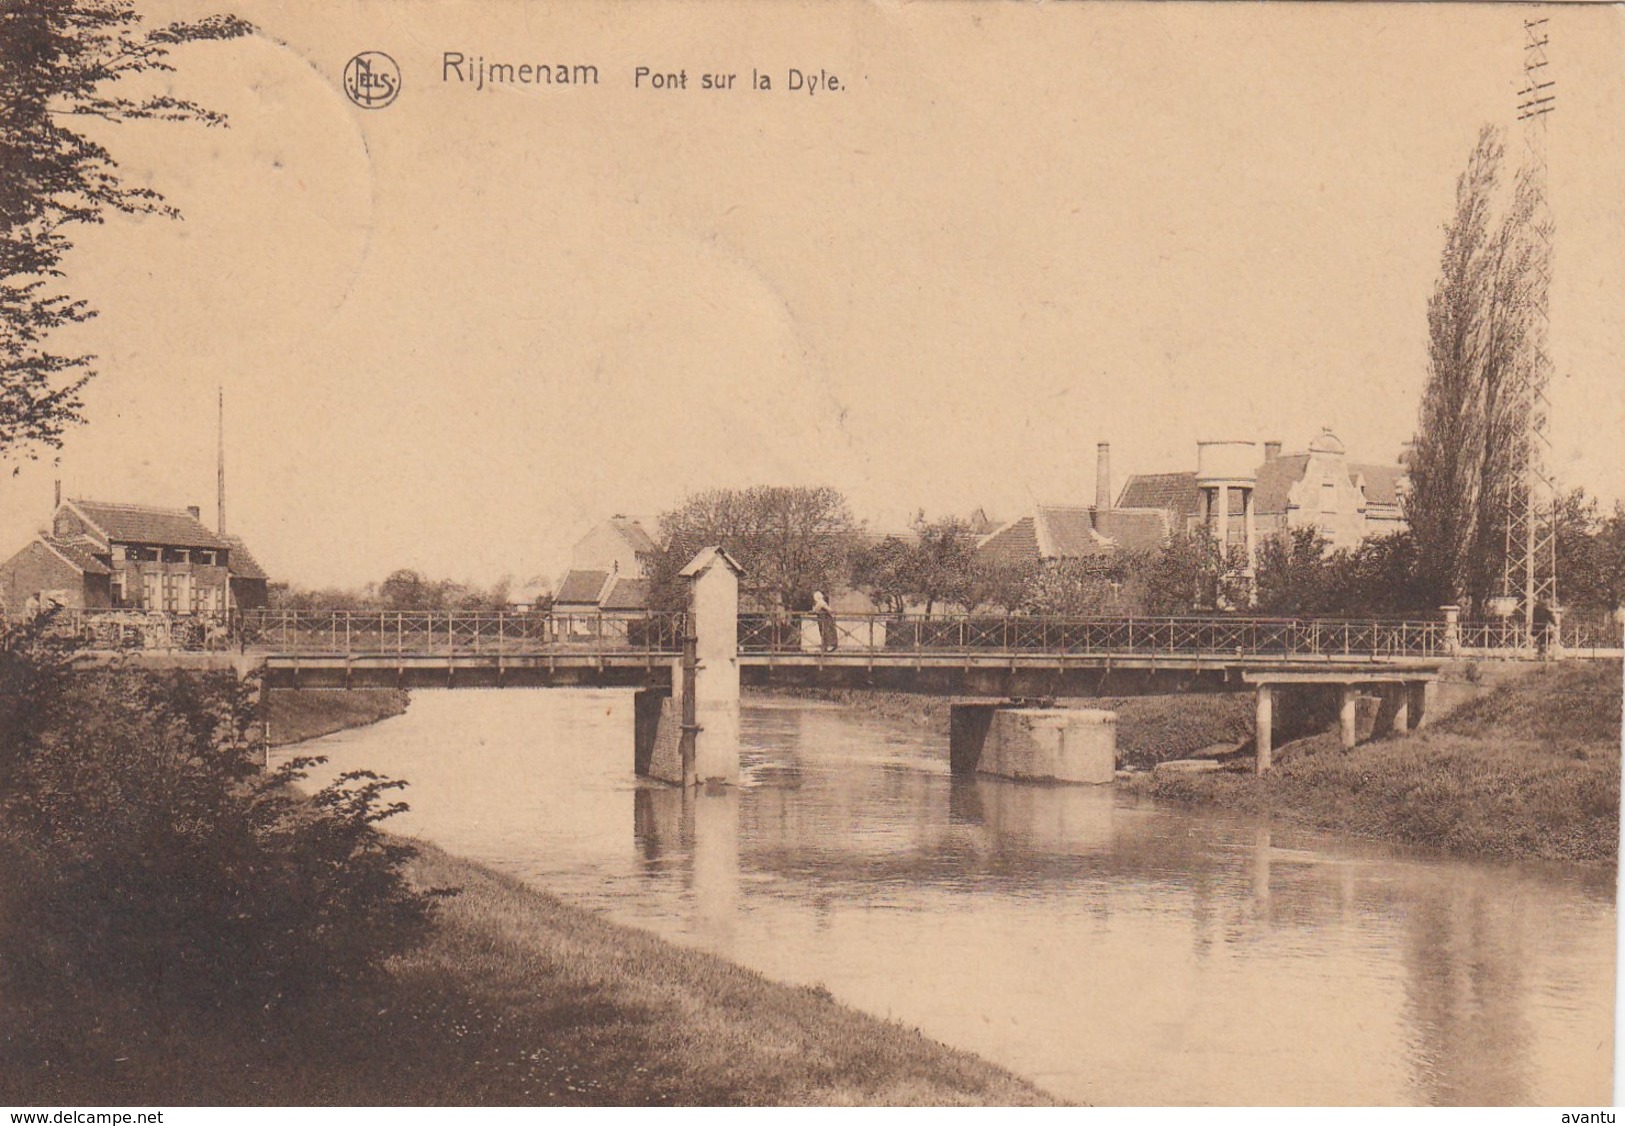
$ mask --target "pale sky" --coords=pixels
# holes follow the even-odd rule
[[[1329,425],[1359,460],[1391,460],[1412,432],[1425,371],[1426,311],[1457,175],[1483,122],[1512,124],[1526,8],[1508,6],[772,3],[239,3],[143,5],[156,14],[234,10],[263,28],[262,37],[177,51],[174,90],[228,113],[230,130],[131,124],[105,133],[132,178],[163,190],[186,220],[122,219],[76,233],[70,289],[102,310],[71,342],[102,357],[86,426],[72,433],[59,461],[25,462],[0,485],[0,552],[10,553],[47,519],[56,475],[70,495],[214,509],[215,384],[226,388],[230,530],[245,536],[272,576],[304,585],[359,584],[403,565],[467,581],[557,574],[577,537],[611,513],[656,513],[702,487],[763,483],[834,484],[871,525],[900,526],[917,509],[1017,517],[1038,501],[1092,501],[1096,441],[1112,442],[1115,475],[1191,467],[1198,438],[1280,439],[1292,451]],[[1621,293],[1625,293],[1625,41],[1619,9],[1549,8],[1559,100],[1548,134],[1556,227],[1553,426],[1560,477],[1610,499],[1624,495]],[[485,88],[441,82],[444,51],[495,61],[596,64],[599,86]],[[404,72],[401,97],[384,110],[353,107],[340,85],[346,60],[363,49],[389,52]],[[700,73],[770,74],[773,91],[700,92]],[[810,95],[782,89],[787,68],[833,71],[847,89]],[[636,66],[690,72],[689,91],[633,90]]]

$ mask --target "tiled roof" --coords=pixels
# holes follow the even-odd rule
[[[610,583],[599,604],[601,609],[609,611],[647,610],[649,605],[649,585],[648,580],[616,576]]]
[[[269,577],[247,548],[240,536],[228,535],[224,539],[229,543],[228,571],[231,577],[254,580],[265,580]]]
[[[209,530],[187,510],[80,500],[67,502],[112,541],[145,545],[226,549],[230,546],[224,539]]]
[[[609,577],[609,572],[598,570],[572,570],[567,572],[560,584],[554,603],[581,604],[589,604],[596,605]]]
[[[1039,549],[1046,558],[1077,558],[1110,552],[1112,545],[1095,531],[1092,508],[1085,506],[1046,505],[1038,507],[1035,513],[1035,530]]]
[[[1200,491],[1197,486],[1195,471],[1134,475],[1129,478],[1119,498],[1117,509],[1156,509],[1182,516],[1197,516],[1200,512]],[[1231,514],[1240,517],[1245,509],[1241,490],[1233,488],[1228,491]]]
[[[1255,512],[1258,516],[1283,514],[1287,511],[1290,489],[1302,480],[1306,472],[1309,459],[1307,453],[1279,456],[1262,464],[1258,469],[1255,490]]]
[[[1350,469],[1351,475],[1364,477],[1367,500],[1372,503],[1397,506],[1400,502],[1399,483],[1406,471],[1401,465],[1351,464]]]
[[[1118,508],[1140,509],[1155,508],[1183,515],[1195,515],[1199,510],[1199,493],[1194,472],[1165,473],[1132,475],[1125,484],[1117,504]]]
[[[1025,517],[1008,524],[984,538],[978,546],[977,555],[984,563],[996,564],[1029,562],[1038,559],[1038,545],[1033,517]]]
[[[82,542],[64,540],[41,535],[41,540],[83,574],[111,575],[111,568],[97,559],[90,549]]]
[[[1169,521],[1165,509],[1127,509],[1117,508],[1095,513],[1096,529],[1107,538],[1120,550],[1129,551],[1153,550],[1162,546],[1169,534]]]
[[[609,522],[612,527],[638,554],[652,553],[657,550],[657,545],[638,519],[618,516],[612,518]]]
[[[1166,538],[1168,527],[1166,512],[1156,509],[1098,511],[1091,506],[1040,505],[1033,516],[1014,521],[984,539],[978,549],[979,558],[991,563],[1029,562],[1044,558],[1082,558],[1107,554],[1119,550],[1142,551],[1160,546]]]

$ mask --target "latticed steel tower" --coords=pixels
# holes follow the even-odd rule
[[[1548,59],[1549,20],[1524,20],[1523,84],[1518,93],[1517,114],[1524,140],[1524,175],[1534,206],[1528,217],[1530,236],[1540,241],[1528,262],[1532,272],[1526,292],[1530,301],[1527,362],[1520,365],[1520,412],[1525,419],[1508,497],[1502,596],[1516,601],[1515,614],[1532,630],[1538,605],[1556,608],[1558,595],[1556,545],[1558,490],[1546,466],[1550,450],[1548,390],[1552,365],[1548,343],[1553,228],[1548,193],[1547,121],[1555,105],[1554,81]]]

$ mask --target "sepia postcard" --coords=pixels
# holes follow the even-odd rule
[[[1565,1122],[1614,1122],[1622,628],[1625,624],[1625,17],[1615,4],[460,0],[11,0],[0,7],[0,1094],[16,1122],[187,1121],[187,1106],[1561,1106]]]

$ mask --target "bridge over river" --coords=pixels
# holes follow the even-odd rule
[[[187,657],[169,624],[129,612],[82,612],[67,619],[91,651],[137,648],[156,657],[181,650],[174,663],[254,665],[273,687],[625,687],[645,694],[648,729],[637,737],[643,766],[665,708],[681,765],[666,772],[693,782],[699,742],[730,746],[740,686],[867,688],[936,693],[987,702],[1182,691],[1251,691],[1257,693],[1258,769],[1268,769],[1276,697],[1312,684],[1337,687],[1344,742],[1353,745],[1357,696],[1378,695],[1382,727],[1401,732],[1424,722],[1428,689],[1443,661],[1468,656],[1588,655],[1602,651],[1577,634],[1552,636],[1545,651],[1516,625],[1462,624],[1450,608],[1427,620],[1341,620],[1214,615],[1202,617],[1059,617],[949,614],[930,617],[835,614],[830,648],[813,616],[739,613],[736,570],[726,554],[709,548],[687,570],[694,587],[688,613],[531,613],[436,611],[261,610],[242,613],[231,630],[195,633],[196,657]],[[732,750],[722,749],[715,777],[728,778]]]

